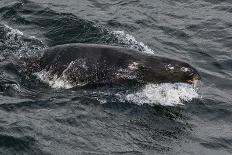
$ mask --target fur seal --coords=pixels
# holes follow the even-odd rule
[[[197,81],[201,79],[200,75],[195,68],[184,62],[167,58],[144,53],[131,49],[120,47],[104,45],[72,43],[73,44],[68,44],[60,45],[48,48],[42,51],[43,53],[41,57],[25,61],[29,69],[32,73],[43,71],[49,72],[49,76],[63,77],[75,86],[84,85],[99,84],[97,85],[112,84],[123,85],[131,82],[144,83],[172,83],[177,82],[190,83],[195,85]]]

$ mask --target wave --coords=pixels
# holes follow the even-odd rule
[[[2,36],[0,38],[1,43],[0,46],[2,53],[13,54],[14,54],[19,57],[24,57],[35,56],[38,52],[36,51],[44,49],[46,46],[42,41],[38,39],[34,36],[29,36],[25,34],[21,31],[17,29],[13,28],[8,25],[4,23],[0,24],[0,32]]]
[[[118,40],[119,43],[128,45],[130,48],[135,49],[142,52],[150,54],[154,54],[155,52],[142,42],[137,41],[132,35],[128,34],[123,31],[114,31],[112,32]]]

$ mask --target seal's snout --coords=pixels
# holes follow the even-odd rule
[[[200,82],[200,80],[189,80],[188,83],[192,84],[192,85],[194,89],[198,87]]]
[[[187,81],[188,83],[192,84],[194,89],[198,87],[199,83],[200,83],[201,77],[199,74],[199,73],[196,72],[192,77],[192,79]]]

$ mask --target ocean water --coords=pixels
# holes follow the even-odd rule
[[[60,0],[0,0],[0,155],[7,155],[98,155],[110,154],[135,155],[173,154],[194,155],[226,155],[232,154],[232,22],[232,2],[228,0],[189,0],[185,1],[179,0],[173,1],[167,0],[147,1],[135,0],[89,0],[85,1],[69,0],[64,1]],[[180,83],[146,84],[142,88],[132,87],[112,87],[108,88],[102,87],[91,89],[74,89],[67,79],[54,76],[50,77],[48,72],[43,71],[33,74],[28,74],[21,65],[16,61],[15,57],[32,57],[41,55],[41,50],[56,45],[64,44],[67,43],[88,43],[112,45],[135,49],[142,52],[175,59],[189,63],[198,70],[202,78],[200,85],[197,89],[193,89],[189,84]]]

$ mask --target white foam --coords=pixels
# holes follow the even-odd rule
[[[61,88],[68,89],[72,88],[73,86],[66,78],[64,75],[60,77],[56,76],[58,75],[53,75],[53,77],[50,73],[50,72],[43,70],[42,71],[34,73],[40,80],[48,84],[49,84],[50,87],[57,89]]]
[[[119,41],[125,44],[129,45],[130,48],[136,49],[143,52],[151,54],[152,54],[156,53],[142,42],[137,41],[132,35],[127,34],[123,31],[114,31],[112,32],[119,40]]]
[[[19,35],[23,36],[24,35],[23,32],[20,31],[16,29],[14,29],[11,27],[5,24],[3,24],[5,28],[9,30],[8,35],[13,35],[11,36]]]
[[[168,83],[165,83],[161,84],[148,84],[141,90],[137,92],[130,94],[125,95],[125,100],[139,105],[147,104],[151,105],[158,104],[168,106],[183,105],[184,102],[188,102],[195,98],[199,98],[199,96],[197,92],[190,84],[182,83],[173,83],[175,84]]]

